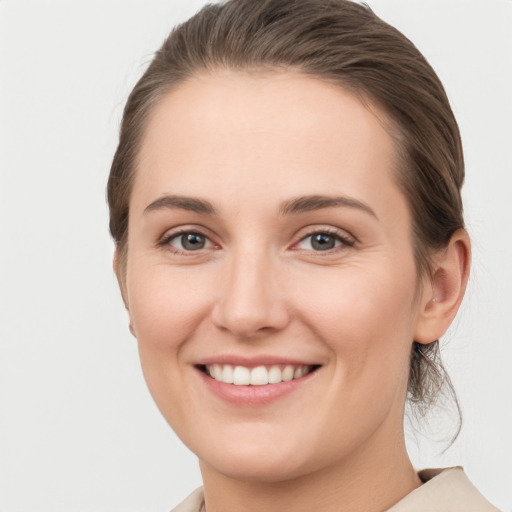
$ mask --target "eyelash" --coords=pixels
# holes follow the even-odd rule
[[[296,246],[307,239],[316,235],[324,235],[335,240],[335,241],[340,242],[340,246],[329,249],[323,251],[319,250],[318,251],[310,250],[316,254],[321,255],[323,254],[328,255],[348,247],[354,246],[355,240],[347,235],[346,233],[332,228],[325,228],[321,229],[317,229],[310,232],[304,236],[300,238],[300,240],[293,245]],[[302,250],[300,249],[294,249],[297,250]]]
[[[330,228],[326,228],[322,229],[317,229],[310,232],[293,244],[292,248],[311,237],[318,235],[324,235],[335,240],[341,244],[340,246],[325,250],[324,251],[320,250],[316,251],[311,249],[311,252],[322,254],[330,254],[344,248],[354,246],[355,242],[353,238],[349,237],[343,232]],[[206,234],[202,233],[200,230],[188,229],[183,229],[166,236],[165,236],[158,242],[158,246],[161,247],[166,248],[175,254],[189,256],[196,252],[199,253],[204,249],[198,249],[197,251],[189,250],[181,250],[171,245],[172,241],[181,237],[184,235],[196,235],[201,237],[214,246],[215,245]],[[295,248],[294,250],[299,250],[310,251],[307,249]]]
[[[172,253],[180,255],[191,255],[196,252],[200,254],[201,249],[196,251],[188,250],[181,250],[174,247],[171,244],[172,241],[181,237],[184,235],[194,235],[202,237],[213,245],[215,245],[206,234],[202,233],[200,230],[188,229],[183,229],[179,231],[163,237],[158,243],[158,246],[170,250]]]

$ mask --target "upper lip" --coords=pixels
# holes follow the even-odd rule
[[[198,366],[203,366],[217,364],[223,365],[242,366],[249,368],[261,366],[271,366],[275,365],[284,366],[288,365],[299,366],[303,366],[307,365],[314,366],[320,366],[318,362],[309,360],[307,361],[285,357],[273,356],[265,356],[251,357],[231,355],[220,355],[203,358],[195,363]]]

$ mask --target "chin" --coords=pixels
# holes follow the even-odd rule
[[[297,460],[291,460],[282,453],[276,454],[275,447],[272,453],[253,450],[248,450],[245,452],[234,452],[221,454],[217,457],[208,458],[208,460],[200,458],[201,464],[205,464],[226,477],[235,480],[250,482],[273,483],[281,482],[295,479],[308,473],[307,465]]]
[[[201,463],[226,477],[236,480],[250,482],[275,483],[293,480],[320,469],[326,457],[330,459],[331,453],[322,455],[311,448],[314,444],[297,438],[292,433],[288,432],[285,437],[276,435],[272,437],[268,431],[266,436],[257,436],[254,431],[253,434],[237,440],[233,435],[227,436],[223,439],[216,441],[209,439],[200,446],[191,446]]]

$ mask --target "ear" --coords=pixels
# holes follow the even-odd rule
[[[113,269],[116,276],[121,293],[122,298],[126,309],[128,310],[128,306],[127,299],[125,291],[125,275],[122,274],[124,273],[121,269],[119,251],[117,247],[114,252],[113,261]]]
[[[130,318],[129,325],[129,329],[132,335],[136,337],[135,330],[132,323],[127,295],[126,286],[126,271],[125,269],[126,263],[122,264],[120,262],[120,258],[119,251],[116,247],[114,254],[113,261],[113,269],[117,279],[123,301],[126,309]]]
[[[466,287],[469,275],[471,248],[468,234],[464,229],[460,229],[455,232],[446,248],[441,250],[434,258],[434,266],[432,278],[425,281],[420,301],[414,340],[423,344],[428,344],[440,338],[446,331],[452,322],[460,306]]]

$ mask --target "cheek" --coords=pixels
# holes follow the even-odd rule
[[[130,315],[137,339],[141,365],[146,382],[155,402],[168,422],[178,430],[183,430],[182,423],[187,417],[187,406],[182,397],[187,394],[187,363],[186,359],[188,342],[201,327],[209,308],[209,295],[205,278],[191,279],[189,273],[164,265],[152,266],[139,264],[133,257],[128,274],[128,290]]]
[[[152,268],[140,269],[134,261],[132,272],[129,276],[128,289],[130,314],[139,344],[164,352],[173,349],[177,349],[198,326],[209,307],[209,294],[205,285],[208,281],[200,278],[192,280],[186,271],[180,271],[162,266]]]
[[[328,279],[321,280],[310,277],[304,288],[303,317],[330,348],[344,369],[345,378],[351,378],[371,368],[374,377],[384,372],[408,371],[408,361],[415,321],[414,296],[416,281],[414,264],[400,268],[384,261],[374,268],[367,266],[333,269]]]
[[[415,285],[414,273],[407,270],[401,272],[384,266],[377,272],[367,268],[334,269],[322,279],[317,279],[315,275],[302,276],[302,295],[304,299],[304,311],[311,311],[311,316],[318,319],[317,324],[328,330],[330,335],[335,335],[338,330],[352,329],[357,332],[362,333],[374,327],[379,330],[397,327],[402,324],[410,324],[413,316],[413,304]]]
[[[388,267],[388,272],[372,272],[367,266],[364,271],[352,268],[349,272],[338,271],[327,283],[321,284],[314,280],[309,283],[303,310],[308,325],[331,351],[334,363],[330,368],[332,384],[324,397],[327,413],[321,420],[324,425],[322,432],[327,438],[344,439],[351,446],[355,446],[383,421],[391,411],[397,426],[401,425],[403,404],[407,389],[414,320],[415,271],[392,272],[393,267]],[[400,275],[401,279],[392,279],[393,275]],[[340,447],[345,447],[344,443],[340,441]]]

